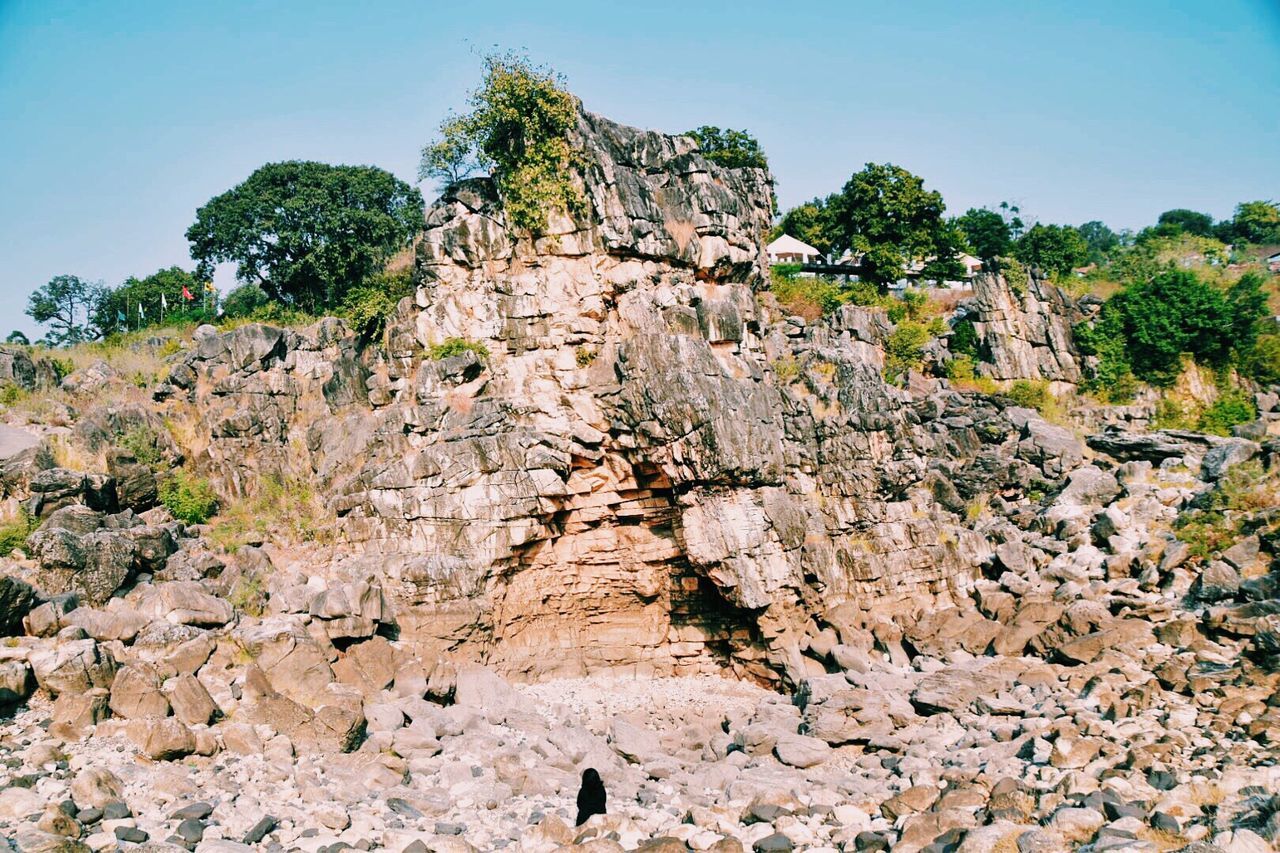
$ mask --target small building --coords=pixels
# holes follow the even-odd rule
[[[965,271],[964,278],[971,279],[982,271],[983,267],[982,261],[976,257],[966,253],[959,253],[956,258],[963,266]]]
[[[770,264],[815,264],[826,263],[825,255],[817,249],[787,234],[783,234],[766,246],[766,251]]]

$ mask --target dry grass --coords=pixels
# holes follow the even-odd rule
[[[1226,793],[1217,782],[1193,782],[1188,787],[1191,802],[1197,806],[1218,806],[1226,800]]]
[[[91,453],[69,435],[63,434],[53,434],[48,439],[51,452],[56,466],[62,468],[74,471],[91,471],[104,470],[106,466],[104,453]]]
[[[1145,827],[1137,832],[1138,838],[1155,844],[1160,851],[1173,851],[1181,849],[1189,844],[1189,840],[1179,834],[1170,831],[1149,827]]]
[[[334,512],[316,492],[310,483],[300,479],[284,479],[274,476],[263,477],[261,488],[256,496],[226,505],[214,519],[210,539],[224,551],[230,553],[252,540],[267,539],[283,545],[306,542],[331,543],[336,537],[337,524]]]

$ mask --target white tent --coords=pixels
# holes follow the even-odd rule
[[[767,245],[766,250],[771,263],[815,263],[823,260],[823,255],[818,249],[803,242],[787,234],[783,234]]]

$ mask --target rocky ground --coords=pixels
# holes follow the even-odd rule
[[[304,578],[283,557],[260,617],[243,612],[221,597],[227,578],[159,579],[201,560],[200,537],[153,509],[144,524],[95,519],[144,543],[168,533],[182,559],[97,608],[70,593],[29,608],[22,633],[0,647],[2,690],[27,701],[0,730],[0,829],[16,850],[110,849],[144,843],[213,851],[255,845],[276,849],[551,850],[568,845],[620,850],[1269,850],[1280,840],[1280,718],[1274,516],[1274,447],[1165,433],[1142,437],[1113,434],[1094,441],[1120,456],[1160,456],[1168,461],[1098,459],[1071,472],[1060,491],[1018,511],[977,522],[998,545],[983,578],[947,607],[908,621],[874,615],[818,633],[808,654],[827,663],[787,695],[715,677],[655,679],[604,676],[514,686],[481,666],[423,668],[381,635],[334,643],[379,623],[379,589]],[[1205,511],[1238,537],[1205,561],[1168,531]],[[609,814],[574,829],[574,796],[585,767],[598,768],[609,790]],[[97,528],[65,537],[72,546],[104,534]],[[9,604],[24,592],[12,575],[3,586]],[[66,529],[55,512],[44,536]],[[73,503],[74,515],[83,526],[90,510]],[[251,548],[240,559],[271,558]]]

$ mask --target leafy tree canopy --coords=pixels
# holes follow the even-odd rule
[[[101,292],[101,285],[87,282],[75,275],[58,275],[30,295],[25,313],[38,323],[47,324],[49,329],[43,341],[51,346],[67,346],[93,339],[98,336],[98,331],[91,322],[90,313]]]
[[[968,245],[976,256],[985,262],[991,262],[999,257],[1010,253],[1013,243],[1011,226],[1000,213],[989,209],[971,208],[955,220],[963,234]]]
[[[257,283],[273,300],[312,312],[339,304],[346,291],[380,270],[390,255],[409,245],[423,227],[423,207],[420,192],[382,169],[366,166],[334,166],[316,162],[292,161],[263,165],[244,182],[198,209],[195,223],[187,231],[192,256],[198,263],[196,277],[208,281],[216,262],[236,262],[239,280]]]
[[[1280,206],[1270,201],[1251,201],[1238,204],[1230,226],[1230,236],[1222,239],[1227,239],[1259,244],[1280,243]]]
[[[964,273],[956,257],[963,244],[961,234],[954,224],[944,218],[945,205],[939,192],[925,190],[921,178],[894,164],[868,164],[863,170],[853,175],[840,193],[830,198],[832,242],[837,250],[847,248],[862,255],[863,279],[884,285],[900,278],[909,263],[923,262],[922,277],[937,280],[956,279]]]
[[[1075,267],[1083,265],[1088,259],[1089,247],[1079,230],[1071,226],[1047,225],[1037,223],[1018,240],[1014,249],[1015,256],[1020,260],[1047,273],[1065,275]]]
[[[104,336],[145,326],[157,326],[163,321],[182,322],[198,322],[210,319],[212,312],[205,298],[205,285],[191,273],[177,266],[158,271],[144,278],[130,277],[118,288],[102,290],[92,309],[93,322]],[[194,297],[190,301],[183,296],[183,288]]]
[[[1266,308],[1265,299],[1258,299],[1261,282],[1245,276],[1226,293],[1187,270],[1167,270],[1146,281],[1131,284],[1104,304],[1100,323],[1122,338],[1125,353],[1135,375],[1154,384],[1169,384],[1180,370],[1182,353],[1189,353],[1199,362],[1212,366],[1226,365],[1233,351],[1252,346]]]
[[[569,138],[578,118],[578,99],[563,88],[563,77],[544,66],[534,66],[527,57],[512,52],[485,56],[483,82],[469,97],[470,113],[450,116],[440,125],[439,136],[423,149],[419,176],[450,184],[475,171],[491,172],[512,226],[536,233],[544,232],[549,211],[575,212],[584,202],[580,191],[572,181],[572,169],[580,158]]]
[[[710,160],[728,168],[739,168],[748,167],[768,169],[768,161],[757,140],[745,130],[722,129],[712,126],[703,126],[686,132],[685,136],[690,136],[696,140],[702,153]]]
[[[1212,217],[1208,214],[1186,209],[1172,209],[1160,214],[1157,221],[1157,226],[1168,226],[1196,236],[1208,237],[1213,235],[1214,222]]]
[[[1101,221],[1095,220],[1084,223],[1078,228],[1080,236],[1084,239],[1088,248],[1088,261],[1095,263],[1100,263],[1115,249],[1120,245],[1120,237]]]
[[[26,334],[19,330],[12,330],[4,341],[11,344],[30,345],[30,340]]]
[[[773,237],[786,233],[814,247],[824,254],[828,253],[833,249],[832,226],[831,218],[833,209],[828,199],[817,198],[787,210],[774,230]]]

